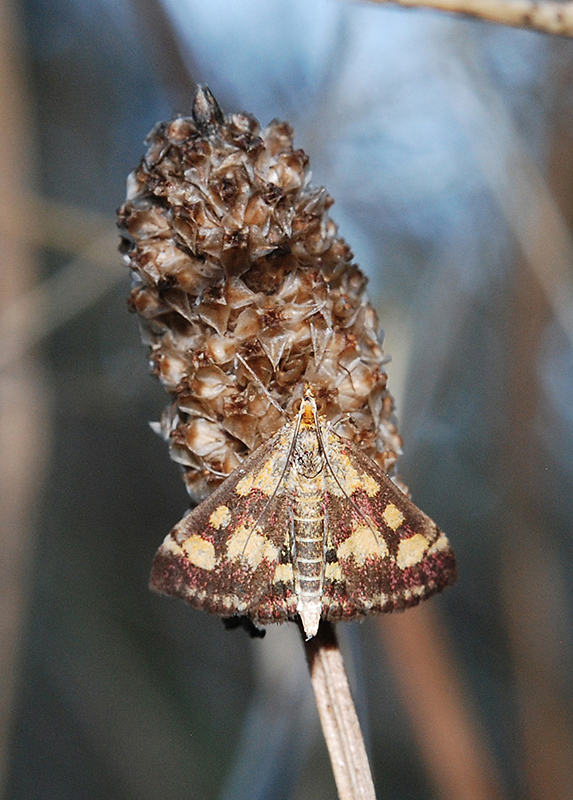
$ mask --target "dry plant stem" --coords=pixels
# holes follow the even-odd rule
[[[305,648],[319,714],[333,769],[340,800],[375,800],[375,792],[364,743],[335,631],[332,624],[322,621],[316,636],[305,642]]]
[[[530,0],[371,0],[374,2],[409,7],[429,8],[466,15],[504,25],[564,36],[573,36],[573,2],[534,2]]]

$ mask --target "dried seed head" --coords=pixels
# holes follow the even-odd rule
[[[147,153],[128,181],[128,197],[119,214],[124,253],[135,277],[129,306],[141,316],[144,340],[149,345],[152,368],[174,400],[161,419],[161,431],[170,444],[171,456],[183,466],[187,488],[195,502],[203,498],[251,452],[285,422],[282,410],[288,415],[310,382],[324,414],[340,434],[355,441],[388,472],[392,472],[401,443],[392,417],[392,400],[387,391],[378,319],[365,294],[366,280],[326,211],[333,202],[324,189],[310,187],[307,155],[293,148],[293,132],[288,124],[275,121],[262,131],[254,117],[243,113],[224,116],[208,88],[198,88],[191,115],[158,124],[149,135]]]

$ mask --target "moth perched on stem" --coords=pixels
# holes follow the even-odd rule
[[[292,128],[275,120],[263,130],[250,114],[223,114],[208,88],[198,88],[191,115],[158,124],[150,134],[148,151],[128,180],[128,198],[119,215],[124,250],[135,277],[129,306],[140,314],[153,369],[173,398],[157,429],[169,443],[172,456],[183,467],[185,484],[198,506],[177,525],[158,552],[153,566],[152,587],[224,617],[247,617],[258,625],[300,617],[307,637],[316,635],[320,619],[339,620],[407,607],[453,583],[456,564],[445,535],[403,493],[394,469],[400,448],[386,376],[377,317],[366,296],[366,280],[327,213],[332,201],[324,189],[311,187],[306,154],[294,148]]]
[[[321,618],[331,621],[348,620],[374,612],[406,608],[454,583],[456,576],[455,559],[447,538],[429,517],[419,510],[379,467],[351,443],[337,435],[332,425],[319,416],[312,387],[306,386],[296,418],[286,423],[268,442],[260,446],[209,498],[187,514],[167,537],[155,557],[150,586],[161,592],[181,597],[191,605],[222,616],[247,615],[254,623],[265,624],[300,617],[307,639],[316,635]]]
[[[255,118],[245,113],[224,115],[207,87],[198,87],[191,114],[158,124],[149,135],[147,152],[128,180],[128,198],[119,213],[123,252],[135,278],[128,305],[139,314],[153,369],[171,396],[171,404],[155,428],[169,443],[172,457],[181,465],[188,492],[196,505],[169,534],[154,559],[151,587],[236,623],[264,624],[297,619],[304,632],[311,677],[341,800],[370,800],[375,796],[366,753],[331,621],[348,620],[374,612],[404,609],[452,584],[456,576],[455,559],[445,535],[407,497],[394,470],[401,448],[383,364],[382,335],[366,292],[366,280],[328,212],[333,201],[324,189],[311,186],[307,155],[294,148],[291,126],[275,120],[262,130]]]

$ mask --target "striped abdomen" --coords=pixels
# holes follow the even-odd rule
[[[299,477],[293,511],[293,524],[294,542],[293,565],[295,588],[297,595],[297,607],[307,638],[315,635],[319,624],[322,608],[322,596],[324,576],[325,526],[323,491],[317,484],[322,482]]]

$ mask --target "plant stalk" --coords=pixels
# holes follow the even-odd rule
[[[316,636],[304,642],[307,659],[321,723],[328,749],[340,800],[376,800],[372,777],[364,743],[334,627],[331,623],[322,621]]]

